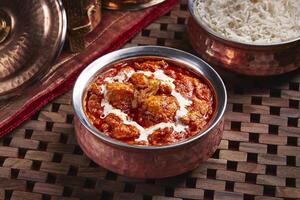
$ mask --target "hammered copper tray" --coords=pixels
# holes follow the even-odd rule
[[[283,200],[300,199],[300,112],[299,108],[300,96],[300,70],[285,76],[254,80],[223,73],[228,87],[229,101],[227,109],[224,136],[218,150],[213,157],[192,172],[173,178],[154,180],[140,180],[123,177],[103,169],[87,158],[79,147],[74,137],[73,122],[73,112],[71,102],[71,92],[67,93],[44,107],[34,116],[20,127],[2,139],[0,146],[0,199],[52,199],[76,200],[80,199],[123,200],[189,200],[193,199],[220,200]],[[176,8],[147,27],[125,46],[131,46],[145,44],[157,44],[175,47],[186,50],[192,50],[185,38],[185,24],[188,15],[186,1],[182,1]]]

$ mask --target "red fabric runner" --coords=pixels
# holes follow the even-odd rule
[[[43,79],[37,82],[25,91],[22,95],[0,102],[0,137],[11,131],[56,97],[66,92],[71,89],[78,75],[87,65],[100,56],[119,48],[144,27],[157,18],[171,10],[171,9],[177,2],[177,0],[167,0],[167,1],[154,7],[145,10],[134,12],[124,12],[108,11],[104,12],[102,22],[86,39],[87,47],[85,51],[79,54],[72,54],[64,51],[57,62]]]

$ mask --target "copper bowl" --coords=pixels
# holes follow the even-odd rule
[[[188,5],[191,15],[189,18],[187,28],[187,33],[192,46],[200,56],[210,64],[222,67],[228,70],[247,75],[258,76],[278,75],[292,71],[300,67],[300,33],[298,38],[295,38],[288,41],[268,44],[256,44],[237,41],[224,37],[218,33],[209,28],[207,24],[197,17],[194,12],[194,4],[195,0],[189,0]]]
[[[188,53],[174,49],[164,47],[152,46],[136,47],[119,50],[108,54],[102,57],[97,59],[86,68],[78,78],[75,84],[73,94],[73,104],[76,115],[75,122],[75,130],[78,143],[89,158],[105,168],[119,174],[131,177],[140,178],[158,178],[174,176],[186,172],[195,168],[203,161],[208,159],[214,152],[220,143],[224,124],[223,113],[224,115],[227,99],[226,90],[223,82],[218,74],[206,63],[200,59]],[[205,78],[211,85],[215,92],[216,104],[216,109],[215,113],[206,129],[200,133],[186,140],[171,145],[161,146],[146,146],[130,145],[114,139],[98,131],[89,121],[85,115],[83,108],[83,100],[86,88],[89,83],[95,76],[109,68],[112,63],[125,59],[144,56],[152,56],[166,59],[170,59],[195,74]]]

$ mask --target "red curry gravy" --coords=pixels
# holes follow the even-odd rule
[[[207,81],[197,76],[173,62],[167,60],[144,57],[123,61],[113,65],[106,71],[98,75],[89,85],[84,100],[85,112],[89,120],[98,130],[111,137],[129,144],[158,146],[171,144],[188,138],[202,131],[207,125],[212,117],[215,107],[215,100],[214,93]]]

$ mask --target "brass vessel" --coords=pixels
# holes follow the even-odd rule
[[[72,52],[78,52],[84,50],[85,46],[84,37],[93,30],[100,23],[101,19],[101,0],[63,0],[63,4],[66,9],[68,21],[68,35],[69,47]]]
[[[131,11],[143,9],[159,4],[165,1],[166,0],[103,0],[102,3],[104,8],[111,10],[131,10]]]

